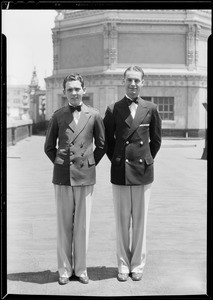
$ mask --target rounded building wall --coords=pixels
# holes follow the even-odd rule
[[[78,73],[84,76],[87,90],[84,99],[86,103],[97,108],[103,117],[108,105],[121,99],[124,95],[124,88],[122,83],[124,70],[131,65],[139,65],[146,71],[145,83],[141,93],[142,97],[157,104],[163,119],[163,130],[193,130],[197,131],[206,128],[206,113],[202,104],[207,88],[207,40],[210,33],[210,15],[208,11],[190,10],[147,10],[96,10],[92,11],[83,10],[60,11],[60,18],[56,19],[53,35],[54,68],[52,77],[46,78],[47,90],[47,119],[51,117],[52,112],[67,102],[63,97],[62,78],[71,73]]]

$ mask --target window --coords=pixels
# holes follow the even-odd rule
[[[142,96],[143,99],[149,101],[153,102],[153,103],[157,104],[159,113],[162,120],[174,120],[174,97],[146,97]]]
[[[143,99],[147,101],[152,101],[152,98],[154,97],[146,97],[142,96]]]

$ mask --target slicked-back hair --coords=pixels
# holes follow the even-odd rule
[[[84,81],[83,77],[79,74],[73,73],[75,74],[71,74],[65,77],[63,81],[63,87],[65,91],[66,87],[66,82],[73,81],[77,81],[77,80],[81,82],[81,85],[83,89],[84,87]]]
[[[136,71],[141,73],[141,79],[145,78],[144,77],[144,72],[142,68],[138,66],[131,66],[127,68],[124,73],[124,79],[125,79],[127,71]]]

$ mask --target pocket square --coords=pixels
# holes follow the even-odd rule
[[[149,126],[149,124],[141,124],[139,125],[140,127],[145,126]]]

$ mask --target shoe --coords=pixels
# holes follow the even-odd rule
[[[58,282],[60,285],[64,285],[68,283],[69,283],[70,279],[67,277],[59,277]]]
[[[127,281],[129,276],[129,274],[127,273],[118,273],[117,278],[118,281],[123,282]]]
[[[79,277],[79,281],[84,284],[88,284],[89,282],[89,278],[86,274],[86,276],[81,276]]]
[[[132,280],[135,281],[140,281],[142,279],[143,273],[134,273],[134,271],[131,275]]]

